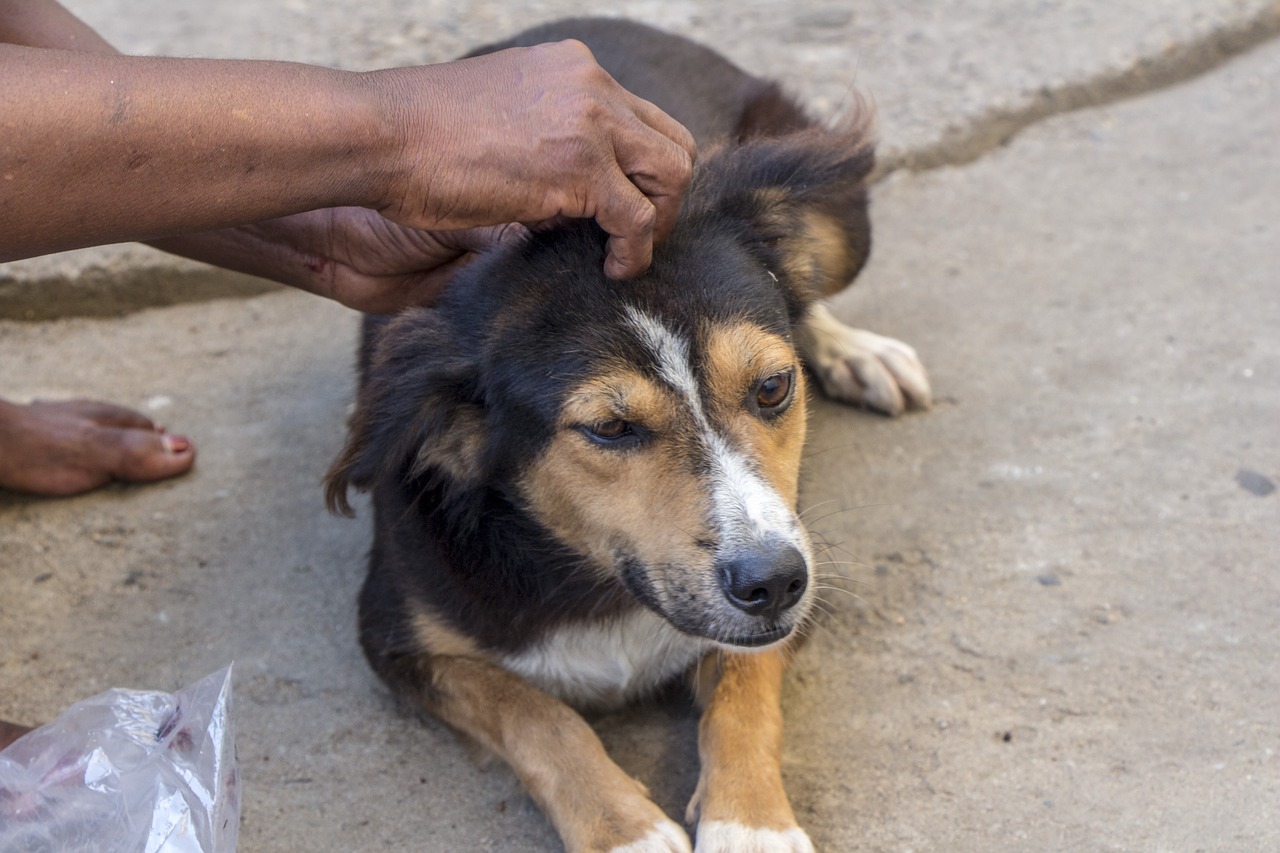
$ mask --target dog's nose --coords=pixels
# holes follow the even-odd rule
[[[807,587],[808,575],[805,559],[797,549],[787,545],[781,547],[739,556],[721,563],[721,574],[725,596],[736,607],[749,614],[774,618],[800,601]]]

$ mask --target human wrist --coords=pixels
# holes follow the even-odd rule
[[[431,137],[436,128],[443,87],[437,79],[444,65],[376,70],[353,75],[352,83],[355,96],[363,101],[364,109],[359,112],[365,146],[350,176],[356,198],[345,205],[370,208],[405,224],[421,227],[432,224],[422,221],[428,211],[404,209],[404,201],[416,184],[429,181],[438,167],[435,159],[443,145]]]

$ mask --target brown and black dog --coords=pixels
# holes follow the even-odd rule
[[[623,85],[666,110],[694,132],[702,153],[680,220],[642,279],[618,284],[602,276],[606,236],[590,221],[569,224],[478,261],[462,271],[437,307],[366,320],[361,388],[346,447],[328,475],[328,501],[348,513],[348,486],[373,491],[375,537],[360,605],[360,639],[373,668],[394,690],[507,760],[572,851],[690,851],[689,835],[650,801],[644,788],[612,762],[588,724],[572,708],[619,704],[686,677],[704,709],[699,731],[701,775],[687,816],[700,851],[812,851],[782,788],[780,690],[788,654],[812,613],[811,542],[796,512],[798,475],[806,428],[806,363],[829,396],[895,413],[929,403],[928,382],[913,351],[902,343],[842,326],[818,301],[844,287],[863,266],[871,244],[865,183],[875,155],[867,109],[833,130],[814,122],[774,84],[750,76],[703,46],[634,23],[576,19],[541,27],[490,49],[579,38]]]

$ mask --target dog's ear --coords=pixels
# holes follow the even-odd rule
[[[433,469],[459,484],[476,480],[487,435],[487,416],[477,394],[478,368],[474,356],[466,351],[434,310],[410,308],[380,330],[363,367],[363,379],[345,446],[325,477],[326,504],[331,511],[354,515],[348,499],[349,487],[367,490],[386,477],[418,476]]]
[[[868,259],[871,238],[867,207],[867,180],[875,164],[874,110],[860,100],[850,119],[834,130],[815,126],[778,136],[759,136],[706,156],[695,191],[701,204],[746,226],[748,242],[759,252],[767,267],[785,283],[798,303],[805,304],[838,291],[850,282]]]

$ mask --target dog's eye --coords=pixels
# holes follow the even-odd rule
[[[771,410],[779,408],[790,399],[792,384],[792,375],[789,371],[771,375],[760,382],[756,391],[756,403],[761,410]]]
[[[620,419],[613,419],[594,424],[590,428],[593,435],[598,438],[609,440],[620,438],[627,433],[629,426],[626,422]]]
[[[642,428],[630,422],[620,419],[610,419],[579,427],[580,431],[590,439],[598,444],[619,449],[634,447],[642,441],[644,434]]]

